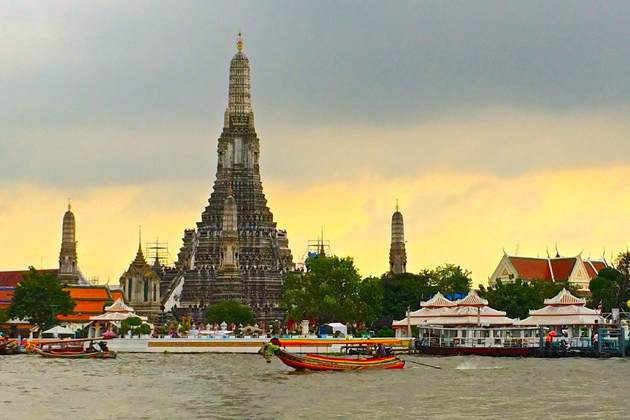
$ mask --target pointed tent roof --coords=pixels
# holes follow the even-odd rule
[[[556,296],[550,299],[545,299],[544,302],[545,306],[558,306],[569,305],[584,306],[586,302],[584,298],[578,298],[574,296],[564,288]]]
[[[405,327],[408,323],[413,326],[424,325],[474,326],[479,324],[483,326],[499,326],[514,325],[514,320],[506,316],[506,312],[493,309],[488,306],[454,306],[456,307],[423,308],[410,314],[409,322],[407,318],[397,321],[393,321],[393,328]]]
[[[595,310],[585,307],[585,299],[572,296],[565,288],[554,297],[544,301],[545,307],[537,310],[529,310],[529,317],[519,322],[519,325],[529,326],[538,325],[594,325],[598,323],[600,318],[599,313]]]
[[[47,330],[42,332],[42,334],[49,334],[68,335],[74,335],[75,333],[74,331],[69,328],[57,325]]]
[[[130,313],[134,312],[134,308],[130,307],[129,306],[125,304],[123,300],[119,298],[112,305],[105,308],[105,312],[119,312]]]
[[[488,306],[488,301],[478,296],[477,292],[475,290],[471,290],[465,298],[456,301],[456,304],[461,307],[461,306],[478,307]]]
[[[426,308],[454,307],[458,305],[457,304],[447,299],[439,292],[438,292],[428,301],[421,303],[421,307]]]

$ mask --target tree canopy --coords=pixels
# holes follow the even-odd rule
[[[383,311],[383,292],[379,278],[370,277],[361,281],[359,285],[358,314],[358,320],[367,325],[371,325],[380,319]]]
[[[11,318],[25,319],[29,322],[40,327],[42,331],[51,327],[54,325],[53,313],[57,315],[69,315],[73,310],[76,304],[68,292],[62,290],[62,284],[51,274],[40,274],[34,267],[29,267],[29,271],[23,275],[22,279],[18,284],[16,288],[11,303],[7,309],[7,315]]]
[[[539,280],[525,281],[519,277],[512,282],[508,282],[504,283],[498,280],[496,285],[486,288],[481,284],[479,295],[488,300],[489,306],[495,309],[505,311],[508,317],[524,319],[529,316],[529,310],[539,309],[544,306],[544,300],[555,296],[564,288],[574,295],[577,293],[577,288],[566,281],[559,281],[555,282],[546,280]]]
[[[428,300],[431,295],[438,291],[432,285],[433,280],[431,271],[425,270],[418,275],[410,273],[398,274],[386,274],[381,277],[381,281],[383,297],[383,315],[393,317],[393,319],[400,319],[405,317],[408,306],[413,311],[419,309],[420,302],[424,300]]]
[[[206,313],[206,322],[211,324],[224,322],[228,324],[233,323],[237,325],[240,324],[245,325],[249,324],[252,325],[256,323],[256,321],[251,309],[249,306],[242,305],[238,302],[234,300],[228,300],[213,305],[209,307]]]
[[[466,294],[471,288],[470,272],[452,264],[446,264],[431,270],[422,270],[418,275],[410,273],[398,274],[386,273],[381,279],[383,294],[383,315],[392,317],[397,320],[406,316],[408,306],[412,312],[419,309],[421,301],[425,301],[438,292],[452,296],[456,293]]]
[[[470,289],[470,272],[452,264],[446,264],[431,270],[424,270],[417,274],[408,273],[395,275],[388,273],[379,278],[371,277],[361,280],[351,258],[316,256],[307,261],[307,272],[301,275],[290,272],[285,275],[281,306],[287,310],[287,318],[297,320],[315,318],[320,324],[336,320],[343,322],[360,322],[368,326],[373,324],[384,316],[399,319],[404,317],[408,306],[413,310],[418,310],[421,300],[427,300],[438,291],[448,294],[457,293],[467,293]]]
[[[598,276],[590,281],[589,286],[591,293],[591,297],[586,305],[592,308],[596,308],[601,300],[602,306],[602,311],[609,312],[613,308],[621,308],[628,311],[627,301],[630,297],[630,252],[620,253],[616,260],[616,268],[610,267],[605,267],[599,271]]]
[[[312,317],[320,323],[324,323],[336,320],[343,322],[353,322],[361,319],[361,308],[366,309],[360,302],[361,279],[351,257],[341,258],[334,256],[316,256],[308,259],[307,264],[307,272],[302,275],[297,275],[291,272],[285,275],[281,305],[287,312],[288,319],[302,320]],[[364,288],[364,296],[372,295],[370,299],[379,297],[374,295],[373,285],[370,281]]]

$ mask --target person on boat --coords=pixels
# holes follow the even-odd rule
[[[96,352],[96,349],[94,347],[94,342],[90,341],[89,345],[87,349],[88,354],[89,353]]]
[[[102,352],[108,352],[109,350],[107,345],[104,341],[100,341],[98,344]]]
[[[375,355],[375,358],[383,358],[387,357],[387,351],[385,347],[384,347],[382,343],[380,343],[379,345],[378,343],[377,351]]]

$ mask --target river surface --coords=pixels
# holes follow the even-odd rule
[[[442,366],[441,371],[408,362],[404,370],[296,373],[275,358],[269,365],[258,355],[206,354],[120,354],[117,360],[52,360],[33,355],[0,356],[0,419],[65,419],[314,419],[337,418],[523,419],[538,418],[569,419],[609,419],[630,418],[630,389],[626,386],[630,372],[630,360],[560,359],[515,359],[462,356],[443,358],[433,357],[401,356],[406,360]]]

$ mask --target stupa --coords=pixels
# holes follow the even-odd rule
[[[401,274],[406,273],[406,266],[407,260],[404,237],[404,227],[403,216],[399,210],[398,201],[396,204],[396,211],[392,214],[391,231],[391,239],[389,259],[390,267],[389,272],[393,274]]]

